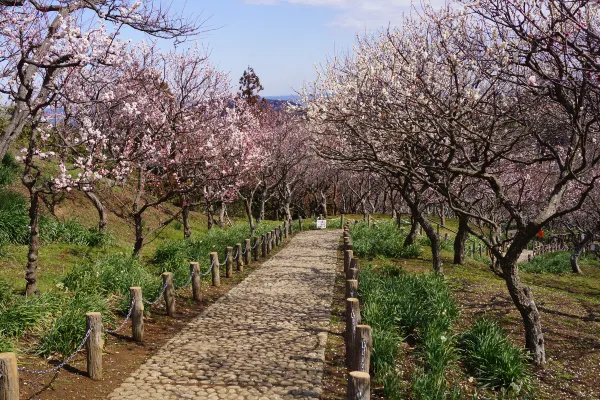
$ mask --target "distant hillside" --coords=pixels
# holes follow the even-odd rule
[[[300,104],[300,98],[296,95],[287,95],[285,96],[265,96],[264,99],[274,108],[279,110],[287,104],[293,104],[295,105]]]

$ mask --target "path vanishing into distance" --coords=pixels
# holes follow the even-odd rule
[[[228,293],[208,308],[109,395],[109,399],[244,399],[251,400],[298,399],[317,399],[321,393],[321,384],[335,275],[337,251],[340,234],[338,230],[311,231],[300,232],[282,249]]]

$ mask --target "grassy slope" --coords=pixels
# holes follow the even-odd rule
[[[53,290],[57,277],[63,276],[71,267],[85,258],[92,259],[116,253],[131,254],[133,247],[134,235],[133,226],[127,221],[109,212],[108,221],[108,229],[115,239],[114,245],[106,248],[94,248],[57,243],[40,246],[38,281],[40,291],[45,292]],[[0,280],[8,282],[17,290],[22,290],[24,286],[24,270],[27,260],[27,246],[8,245],[4,249],[0,271]],[[79,192],[71,192],[55,210],[57,217],[61,219],[74,218],[87,227],[96,227],[98,219],[97,212],[88,199]],[[172,223],[152,237],[148,239],[142,253],[142,259],[148,259],[154,252],[159,244],[168,240],[184,238],[182,229],[178,229],[178,224]],[[199,236],[207,232],[206,217],[197,212],[191,212],[192,236]],[[154,210],[150,210],[147,215],[150,226],[164,215]],[[24,188],[18,184],[13,184],[9,189],[26,195]]]

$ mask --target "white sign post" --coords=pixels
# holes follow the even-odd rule
[[[317,219],[316,224],[317,229],[326,229],[327,220],[318,220]]]

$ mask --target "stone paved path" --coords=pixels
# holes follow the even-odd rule
[[[238,399],[257,400],[292,399],[317,399],[321,393],[321,380],[335,274],[336,250],[340,235],[339,231],[307,231],[296,235],[289,244],[198,317],[109,395],[109,399]]]

